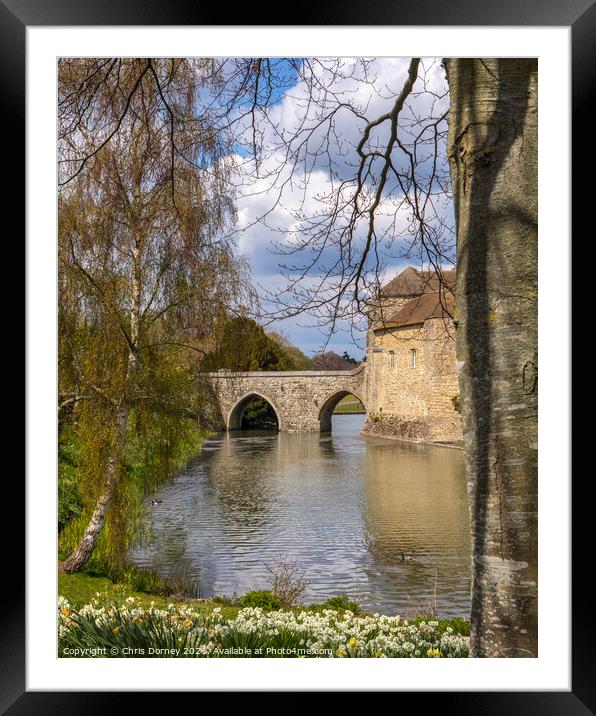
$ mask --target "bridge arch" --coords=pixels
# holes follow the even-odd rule
[[[280,411],[273,400],[265,395],[255,391],[246,394],[238,400],[229,412],[226,422],[226,427],[228,431],[237,430],[241,429],[242,425],[242,420],[245,412],[251,402],[255,398],[260,398],[269,404],[273,410],[277,419],[278,431],[282,431],[282,421],[280,415]]]
[[[366,404],[359,394],[351,390],[341,390],[336,392],[326,399],[319,411],[319,416],[320,432],[329,432],[332,428],[332,416],[335,409],[340,400],[347,396],[353,396],[359,400],[364,405]]]

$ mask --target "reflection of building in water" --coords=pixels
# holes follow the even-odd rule
[[[362,431],[367,434],[421,441],[457,441],[462,439],[460,417],[457,409],[459,389],[456,368],[453,313],[454,306],[455,270],[444,270],[440,276],[435,272],[421,271],[408,267],[379,291],[378,301],[369,304],[369,329],[367,334],[366,397],[367,419]]]
[[[364,520],[368,547],[377,564],[392,564],[398,561],[401,552],[418,556],[431,554],[466,555],[470,554],[466,484],[463,478],[463,452],[456,450],[405,443],[385,443],[368,443],[364,468]]]

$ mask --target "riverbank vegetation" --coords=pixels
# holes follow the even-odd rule
[[[273,599],[265,600],[266,592],[252,593],[233,599],[188,600],[168,599],[130,592],[125,584],[114,584],[106,579],[77,574],[59,576],[59,656],[146,656],[201,657],[235,656],[399,657],[464,657],[468,655],[469,623],[463,619],[442,620],[426,617],[413,620],[364,613],[357,605],[340,595],[319,604],[282,607]]]

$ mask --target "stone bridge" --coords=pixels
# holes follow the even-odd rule
[[[224,370],[207,374],[216,394],[227,431],[240,429],[244,412],[254,397],[261,397],[271,405],[277,416],[279,432],[314,432],[331,430],[331,417],[337,403],[345,396],[351,394],[357,397],[365,406],[365,366],[363,365],[352,371],[339,371],[233,372]]]

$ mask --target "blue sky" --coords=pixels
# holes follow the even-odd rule
[[[327,163],[335,164],[336,177],[353,176],[354,148],[360,138],[364,122],[359,125],[351,112],[339,112],[334,119],[334,136],[338,139],[330,149],[326,161],[314,160],[308,170],[294,169],[291,183],[284,187],[279,204],[272,200],[287,175],[280,171],[281,180],[276,184],[271,179],[285,160],[283,142],[279,142],[279,135],[285,132],[289,135],[304,115],[304,86],[296,76],[285,93],[278,92],[261,127],[265,145],[273,148],[267,155],[258,178],[246,151],[238,150],[236,160],[241,178],[237,202],[238,226],[237,251],[250,262],[253,282],[267,306],[267,295],[284,289],[285,282],[279,267],[286,259],[275,252],[275,241],[291,244],[299,240],[306,216],[315,216],[319,210],[317,195],[323,196],[335,185]],[[407,75],[409,58],[385,58],[374,60],[370,66],[372,82],[355,81],[353,76],[337,81],[333,88],[335,92],[360,108],[367,119],[373,119],[389,111]],[[323,347],[341,354],[346,351],[359,359],[364,355],[364,323],[355,328],[352,323],[340,323],[339,330],[331,335],[317,326],[316,317],[303,314],[270,323],[265,327],[283,332],[291,341],[308,355],[313,355]],[[419,256],[406,257],[404,242],[393,237],[408,235],[408,216],[400,209],[396,209],[396,197],[388,195],[386,205],[381,207],[379,222],[385,232],[382,261],[382,279],[387,281],[407,265],[420,266]],[[444,72],[439,62],[428,60],[424,66],[424,79],[419,79],[419,87],[431,90],[418,96],[412,96],[411,105],[404,114],[405,131],[416,125],[417,117],[435,117],[445,111],[449,98],[436,99],[447,87]],[[451,209],[448,200],[438,211],[449,220]],[[383,145],[385,127],[380,127],[377,141]],[[350,74],[351,61],[345,59],[346,75]],[[257,221],[265,212],[269,212],[265,221]],[[395,158],[395,162],[403,161],[403,155]]]

